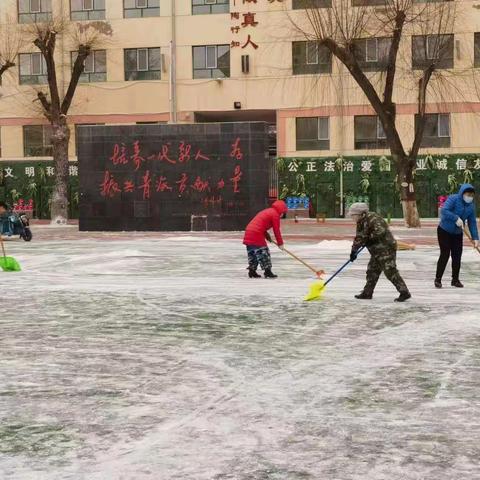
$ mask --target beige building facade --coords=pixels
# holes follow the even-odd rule
[[[296,0],[1,0],[0,10],[4,31],[16,22],[23,24],[49,17],[81,21],[105,20],[111,25],[113,33],[88,61],[69,115],[72,132],[70,155],[75,160],[75,126],[83,124],[129,124],[149,122],[180,122],[262,120],[272,124],[272,150],[280,157],[322,157],[344,155],[381,155],[386,153],[382,129],[366,99],[344,68],[306,40],[294,27],[306,16]],[[475,66],[480,64],[480,1],[458,0],[454,31],[448,41],[451,54],[445,69],[445,80],[438,80],[437,92],[429,100],[428,110],[431,114],[424,153],[480,153],[480,84]],[[38,52],[27,40],[22,47],[15,66],[4,75],[0,89],[1,159],[9,161],[49,157],[48,132],[42,132],[40,125],[47,125],[35,100],[37,90],[45,87],[46,71]],[[398,86],[395,92],[399,127],[407,149],[413,140],[416,106],[414,55],[412,38],[403,39]],[[75,46],[65,35],[58,40],[57,59],[61,88],[67,89]],[[382,73],[374,71],[382,56],[382,42],[375,39],[362,47],[367,62],[380,83]]]

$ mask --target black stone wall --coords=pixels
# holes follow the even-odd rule
[[[267,124],[260,122],[239,122],[234,123],[185,124],[177,125],[87,126],[78,128],[78,143],[80,194],[80,231],[139,231],[242,230],[254,214],[266,207],[268,199],[269,173]]]

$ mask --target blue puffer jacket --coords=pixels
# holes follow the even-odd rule
[[[459,217],[464,221],[468,221],[468,226],[472,236],[475,241],[479,239],[478,231],[476,221],[476,211],[474,202],[467,204],[463,199],[464,192],[468,189],[473,189],[473,186],[469,184],[465,184],[461,186],[458,194],[450,195],[448,199],[441,210],[441,216],[440,227],[444,230],[452,234],[463,234],[462,229],[455,224]]]

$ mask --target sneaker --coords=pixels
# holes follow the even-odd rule
[[[366,292],[361,292],[360,294],[356,295],[355,294],[355,298],[360,299],[368,299],[368,300],[372,299],[373,294],[364,293]]]
[[[248,274],[249,278],[261,278],[261,274],[260,276],[256,271],[257,270],[250,269],[249,270]]]
[[[441,279],[436,278],[434,282],[435,287],[439,289],[443,288],[442,287],[442,283]]]
[[[452,280],[451,285],[452,286],[458,288],[462,288],[465,286],[459,281],[461,280],[455,279],[457,280]]]
[[[266,269],[264,272],[264,277],[267,278],[277,278],[278,276],[274,274],[271,270],[272,269]]]
[[[411,294],[407,291],[408,292],[404,292],[400,293],[399,297],[395,299],[395,302],[404,302],[407,300],[411,298]]]

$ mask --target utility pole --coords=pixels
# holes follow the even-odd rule
[[[169,77],[169,100],[170,114],[169,123],[177,123],[177,100],[176,77],[176,21],[175,0],[171,0],[171,29],[170,52]]]

